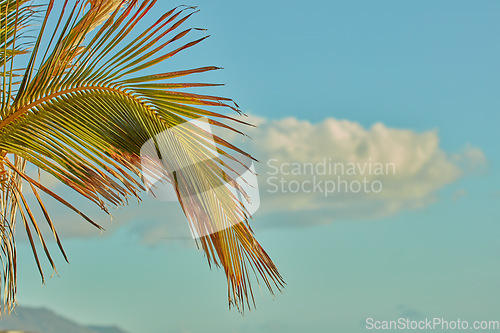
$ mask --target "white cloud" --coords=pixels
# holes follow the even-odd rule
[[[482,150],[469,144],[467,144],[460,153],[453,155],[453,159],[455,163],[461,167],[465,172],[470,173],[478,173],[485,172],[487,168],[487,160],[485,155]]]
[[[382,123],[376,123],[370,128],[365,128],[357,122],[328,118],[319,123],[313,123],[291,117],[277,120],[250,117],[260,127],[249,132],[254,141],[247,142],[248,149],[257,156],[261,163],[258,168],[262,196],[261,215],[281,213],[284,219],[293,219],[295,224],[311,224],[337,220],[370,219],[392,215],[404,210],[421,208],[437,200],[437,192],[446,185],[458,180],[462,175],[486,166],[486,159],[483,152],[478,148],[467,145],[462,152],[454,154],[445,153],[439,146],[438,131],[416,132],[412,130],[389,128]],[[325,191],[313,193],[305,193],[301,190],[296,193],[290,193],[300,185],[304,185],[306,190],[312,190],[312,183],[314,176],[319,181],[332,183],[344,180],[349,184],[353,184],[356,192],[358,183],[364,180],[384,186],[379,193],[361,191],[356,193],[348,189],[350,193],[338,192],[325,195]],[[315,166],[325,162],[334,169],[332,173],[325,175],[316,172],[310,173],[304,166],[311,162]],[[351,164],[359,167],[355,175],[342,174],[341,163],[346,171]],[[275,174],[275,167],[283,165],[285,173],[290,173],[294,170],[301,174]],[[284,189],[278,182],[283,180],[285,185]],[[315,221],[311,216],[323,216]],[[279,185],[279,191],[271,193]],[[336,163],[339,167],[335,171]],[[373,172],[378,168],[379,172]]]

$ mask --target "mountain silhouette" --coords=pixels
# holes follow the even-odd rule
[[[84,326],[76,323],[68,319],[58,315],[49,309],[43,308],[32,308],[19,306],[14,313],[9,316],[5,314],[0,320],[0,333],[13,331],[17,333],[27,332],[32,333],[128,333],[117,327],[89,326]]]

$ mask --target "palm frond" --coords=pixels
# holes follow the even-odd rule
[[[198,240],[209,262],[224,268],[228,282],[229,302],[243,311],[253,298],[247,265],[262,278],[270,291],[282,288],[284,283],[274,264],[255,239],[248,223],[249,214],[233,191],[241,191],[226,160],[237,160],[234,155],[251,156],[220,137],[214,136],[214,143],[208,140],[206,131],[196,126],[189,131],[181,125],[200,117],[207,117],[210,124],[241,133],[224,122],[245,123],[231,116],[209,110],[215,108],[241,113],[237,104],[230,99],[174,90],[181,88],[214,86],[202,83],[169,83],[169,79],[216,70],[215,66],[149,75],[147,70],[204,40],[207,36],[196,38],[180,46],[175,46],[179,41],[198,29],[183,29],[182,25],[196,10],[190,7],[178,7],[164,14],[153,25],[136,35],[136,28],[155,4],[155,0],[133,1],[78,1],[71,7],[64,6],[63,10],[68,16],[65,22],[59,21],[46,52],[41,52],[41,40],[53,9],[53,0],[48,5],[39,36],[17,92],[0,116],[0,149],[3,159],[1,172],[4,178],[2,196],[2,217],[13,226],[13,216],[18,210],[32,247],[42,278],[43,274],[33,235],[37,235],[51,266],[55,267],[35,217],[26,200],[21,187],[23,180],[28,184],[65,258],[64,251],[51,219],[38,193],[42,191],[74,210],[88,221],[99,227],[75,207],[27,175],[24,169],[26,161],[47,172],[107,212],[109,206],[125,205],[131,197],[140,200],[140,193],[144,190],[142,174],[156,170],[141,170],[140,157],[142,147],[151,139],[174,128],[184,128],[177,132],[169,159],[176,163],[190,161],[193,166],[183,172],[170,174],[169,181],[175,185],[177,195],[192,229],[209,228],[214,231]],[[220,157],[212,158],[212,151],[217,151]],[[42,64],[34,70],[40,56]],[[7,154],[15,156],[12,163]]]

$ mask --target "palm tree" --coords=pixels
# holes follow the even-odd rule
[[[42,193],[55,199],[98,228],[103,229],[76,207],[44,185],[26,169],[28,163],[48,173],[109,214],[108,207],[124,205],[130,197],[139,198],[144,189],[140,158],[141,147],[150,139],[172,128],[201,117],[206,117],[210,125],[238,132],[230,123],[246,123],[212,109],[217,108],[241,112],[231,99],[185,92],[176,89],[215,86],[202,83],[179,83],[171,79],[220,69],[213,66],[164,73],[159,65],[172,56],[201,42],[206,36],[175,47],[175,43],[196,29],[181,29],[181,25],[195,12],[192,7],[177,7],[162,15],[148,28],[137,33],[136,29],[156,4],[157,0],[76,0],[71,4],[66,0],[61,11],[56,13],[53,0],[45,6],[36,6],[29,0],[0,0],[0,61],[2,82],[0,86],[0,228],[2,268],[0,286],[3,293],[3,310],[10,312],[16,304],[16,247],[14,237],[16,218],[24,225],[43,282],[43,273],[35,239],[36,237],[54,271],[55,266],[39,225],[40,220],[48,224],[64,258],[68,261],[57,232],[42,199]],[[251,156],[216,135],[212,143],[205,138],[206,132],[199,129],[179,133],[173,157],[204,161],[183,175],[169,174],[167,181],[173,184],[191,228],[206,224],[230,226],[196,239],[198,246],[202,248],[210,265],[222,266],[227,277],[229,306],[234,305],[242,312],[254,302],[249,273],[252,268],[258,283],[260,277],[270,291],[282,289],[284,283],[273,262],[255,239],[248,223],[250,215],[228,186],[218,186],[222,179],[236,190],[242,190],[228,171],[227,160],[235,160],[234,156]],[[195,195],[189,200],[182,194],[195,183],[206,188],[218,188],[202,200]],[[40,24],[39,32],[35,39],[29,39],[31,22],[38,16]],[[36,200],[36,207],[31,207],[26,197],[28,191]],[[59,18],[55,27],[49,28],[48,21],[51,16]],[[221,157],[210,159],[206,158],[215,149]],[[153,68],[156,74],[147,74]],[[159,170],[146,170],[153,173]]]

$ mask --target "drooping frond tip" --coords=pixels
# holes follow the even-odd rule
[[[4,215],[0,213],[0,244],[1,250],[0,257],[2,265],[0,288],[0,294],[2,305],[2,309],[9,314],[13,310],[16,303],[17,283],[17,268],[16,264],[17,258],[16,249],[14,239],[14,233],[11,225]],[[0,318],[2,315],[2,311],[0,311]]]

